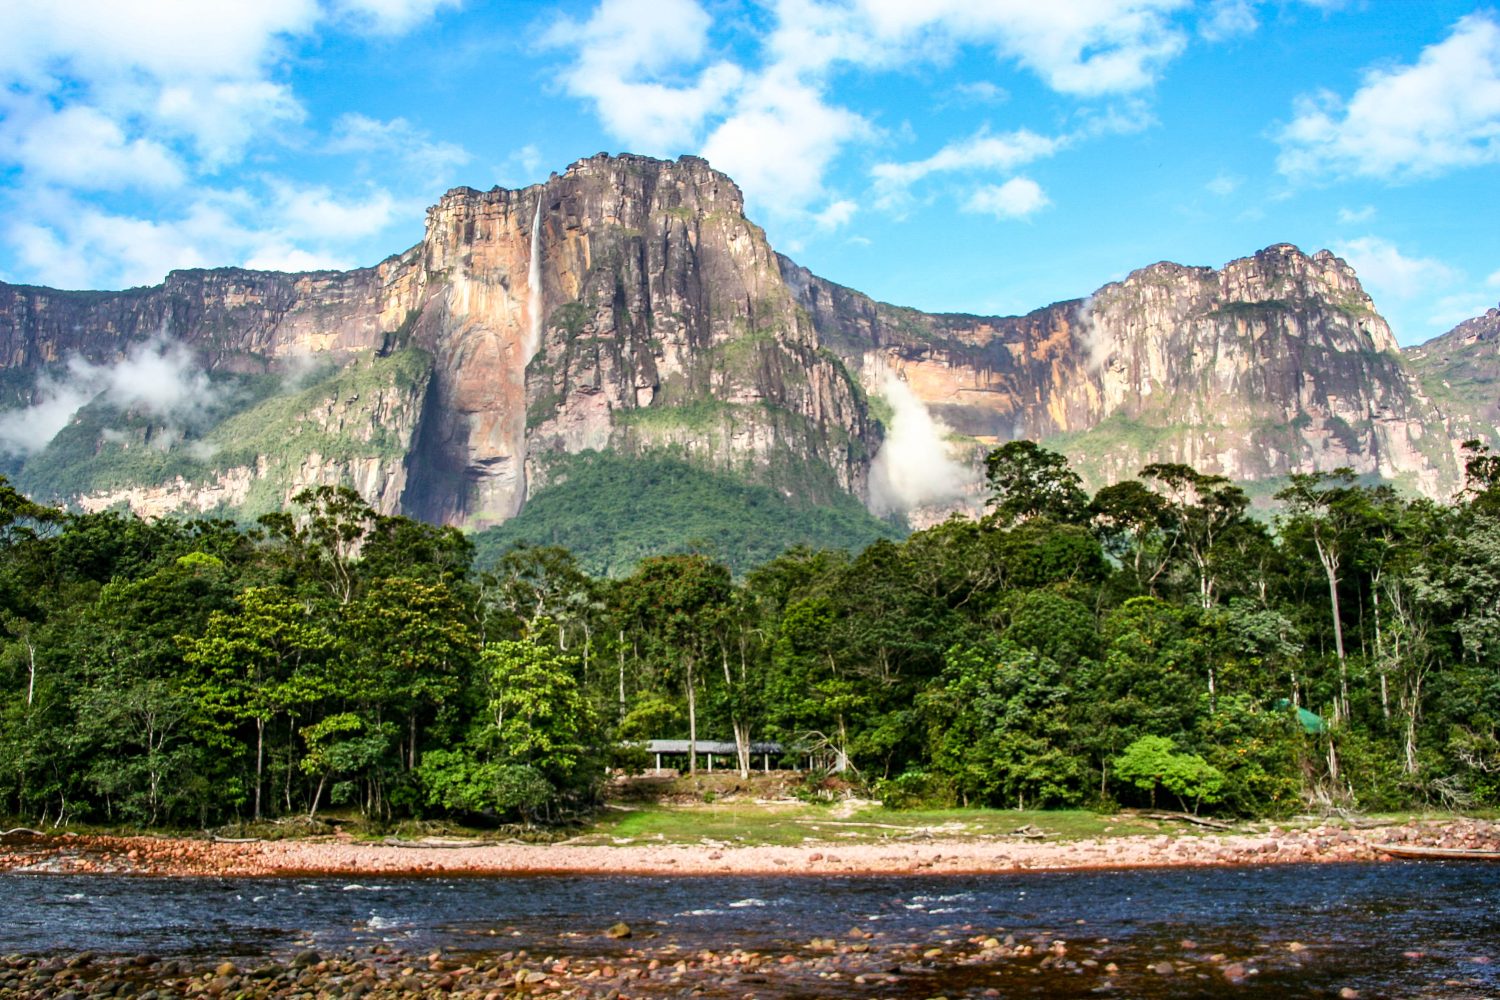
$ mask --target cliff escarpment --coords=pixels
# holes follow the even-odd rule
[[[352,484],[382,511],[475,528],[503,523],[569,472],[562,455],[663,456],[810,504],[872,497],[872,478],[933,476],[930,464],[877,457],[887,440],[970,463],[987,447],[1019,436],[1040,439],[1069,454],[1093,485],[1135,473],[1149,461],[1177,461],[1246,481],[1344,465],[1439,496],[1458,482],[1453,435],[1495,414],[1452,407],[1433,350],[1418,357],[1425,383],[1408,363],[1351,268],[1336,256],[1279,245],[1217,269],[1158,263],[1084,297],[1013,318],[926,313],[884,304],[814,275],[772,250],[732,181],[693,156],[673,161],[600,154],[526,189],[452,190],[428,211],[422,242],[367,269],[289,274],[229,268],[172,272],[161,286],[117,292],[76,292],[0,284],[0,435],[16,481],[42,499],[83,507],[252,514],[276,507],[305,485]],[[911,416],[893,380],[927,419],[928,439],[894,433]]]
[[[986,446],[1019,437],[1042,440],[1067,453],[1095,485],[1133,475],[1147,462],[1180,462],[1239,480],[1272,479],[1296,472],[1347,466],[1433,495],[1449,490],[1458,477],[1453,446],[1438,408],[1405,362],[1391,332],[1349,266],[1326,250],[1310,256],[1285,243],[1216,269],[1161,263],[1145,268],[1082,299],[1058,303],[1017,318],[932,314],[886,305],[816,277],[783,257],[783,270],[824,339],[863,372],[883,366],[896,372],[950,427]]]

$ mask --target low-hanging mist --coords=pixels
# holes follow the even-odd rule
[[[30,407],[0,413],[0,451],[28,456],[42,449],[89,403],[98,399],[122,411],[134,411],[171,421],[190,417],[214,403],[214,390],[210,380],[187,347],[159,335],[132,347],[123,358],[112,364],[96,364],[76,356],[70,358],[60,374],[39,375],[34,402]]]
[[[880,381],[880,393],[893,410],[886,437],[872,463],[870,474],[870,509],[875,515],[903,514],[917,507],[948,502],[960,497],[975,480],[975,472],[952,456],[948,440],[952,430],[936,418],[899,375],[887,370]]]

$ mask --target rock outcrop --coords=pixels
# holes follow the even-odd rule
[[[524,190],[451,190],[428,212],[424,239],[410,250],[360,271],[294,274],[228,269],[173,272],[160,287],[81,293],[0,284],[0,388],[15,406],[35,401],[40,372],[59,376],[70,357],[109,366],[152,337],[184,343],[217,379],[299,378],[310,365],[337,368],[314,388],[274,392],[198,433],[197,465],[115,462],[108,477],[76,461],[48,479],[49,499],[148,511],[269,509],[306,484],[354,484],[382,510],[476,528],[512,518],[551,475],[551,456],[592,450],[667,451],[815,502],[841,492],[867,498],[871,463],[885,434],[868,401],[892,371],[957,435],[970,458],[1002,440],[1032,436],[1068,452],[1095,486],[1154,461],[1180,461],[1237,478],[1264,479],[1344,465],[1442,495],[1458,478],[1453,443],[1442,413],[1409,367],[1351,268],[1325,250],[1311,257],[1282,244],[1216,270],[1158,263],[1082,298],[1016,317],[939,316],[887,305],[817,277],[772,251],[731,180],[692,156],[673,161],[600,154]],[[145,442],[99,432],[86,443],[103,457]]]
[[[1324,250],[1311,257],[1284,243],[1217,269],[1162,263],[1142,269],[1084,299],[1059,303],[1020,317],[932,315],[886,305],[825,281],[783,258],[783,270],[826,341],[863,372],[882,364],[894,370],[948,425],[986,446],[1020,437],[1044,440],[1068,454],[1095,485],[1133,475],[1148,461],[1173,461],[1242,480],[1269,479],[1300,471],[1347,466],[1434,494],[1447,490],[1457,475],[1453,449],[1440,412],[1404,363],[1391,332],[1347,263]]]
[[[1450,436],[1457,442],[1476,439],[1492,447],[1500,446],[1500,306],[1461,323],[1449,332],[1406,352],[1407,359],[1420,378],[1426,390],[1442,407],[1449,425]]]

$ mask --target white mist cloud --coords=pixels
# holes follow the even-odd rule
[[[1102,369],[1111,352],[1112,344],[1099,328],[1094,316],[1094,296],[1090,295],[1081,302],[1077,309],[1076,319],[1078,335],[1086,349],[1091,370],[1097,372]]]
[[[881,381],[880,393],[894,410],[883,445],[872,462],[870,476],[870,509],[878,516],[894,513],[904,513],[918,506],[957,499],[975,479],[975,472],[951,456],[946,438],[951,429],[935,418],[904,380],[887,370]]]
[[[963,207],[967,212],[992,215],[999,220],[1026,218],[1048,206],[1050,202],[1040,185],[1026,177],[1015,177],[1000,185],[985,185],[975,190]]]
[[[132,347],[124,358],[113,364],[97,365],[75,355],[60,375],[40,378],[33,403],[30,407],[0,413],[0,449],[13,454],[31,454],[44,448],[87,403],[99,399],[120,410],[137,412],[169,422],[156,445],[164,450],[182,437],[175,424],[205,410],[215,401],[214,391],[207,375],[184,345],[156,337]]]
[[[1281,131],[1278,169],[1288,176],[1321,179],[1356,176],[1392,180],[1437,176],[1455,169],[1500,162],[1500,19],[1482,10],[1459,19],[1448,38],[1425,49],[1415,64],[1367,70],[1361,87],[1346,101],[1327,89],[1297,99],[1294,119]]]

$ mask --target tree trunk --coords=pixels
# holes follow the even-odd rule
[[[417,729],[416,712],[409,713],[409,738],[408,761],[408,770],[415,770],[417,763]]]
[[[1419,714],[1422,681],[1419,674],[1409,686],[1407,720],[1405,736],[1405,772],[1412,775],[1418,774],[1419,766],[1417,758],[1417,725]]]
[[[295,726],[289,718],[289,734],[288,757],[284,780],[284,799],[286,811],[290,816],[293,810],[290,792],[294,768],[295,750]]]
[[[618,718],[623,719],[626,713],[625,668],[625,634],[623,628],[619,634],[618,679]]]
[[[1349,715],[1349,697],[1346,656],[1341,621],[1338,593],[1338,576],[1339,560],[1336,552],[1327,546],[1315,535],[1314,539],[1316,548],[1327,577],[1329,587],[1331,612],[1333,621],[1336,652],[1339,664],[1340,684],[1340,696],[1336,715],[1338,719],[1347,719]]]
[[[262,817],[261,805],[263,764],[263,748],[265,719],[256,717],[257,739],[256,762],[256,783],[254,795],[254,819],[258,822]]]
[[[320,777],[318,782],[308,815],[308,820],[312,821],[315,817],[325,785],[328,774],[326,770]]]
[[[732,720],[733,729],[735,737],[740,776],[742,780],[748,780],[750,769],[750,749],[749,728],[747,724],[740,720]]]
[[[693,664],[692,660],[688,658],[686,666],[686,674],[690,733],[689,740],[690,775],[696,775],[697,771],[696,748],[696,706]]]

